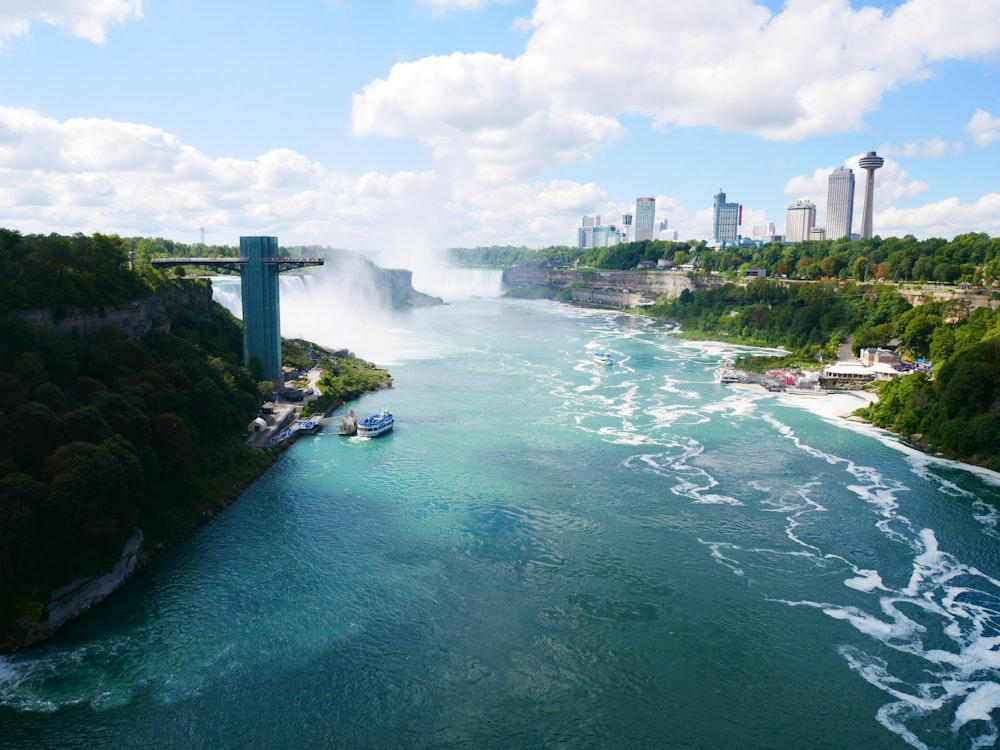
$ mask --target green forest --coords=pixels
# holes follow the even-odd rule
[[[208,281],[175,279],[137,258],[133,246],[114,235],[26,235],[0,228],[0,649],[16,644],[18,631],[40,618],[51,591],[77,577],[102,572],[120,555],[124,543],[138,526],[144,533],[146,550],[177,537],[236,496],[272,463],[274,454],[253,451],[245,445],[246,426],[264,399],[257,378],[243,366],[241,322],[212,300]],[[170,309],[169,328],[132,340],[110,325],[90,336],[27,324],[20,313],[47,309],[56,322],[75,312],[104,313],[128,302],[155,296],[177,299]],[[383,384],[388,374],[347,357],[327,359],[325,366],[331,399],[346,399]],[[301,364],[304,341],[286,350],[293,365]]]

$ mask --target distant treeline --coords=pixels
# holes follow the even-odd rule
[[[677,242],[653,240],[625,243],[609,247],[584,249],[561,246],[534,250],[523,247],[499,246],[469,249],[456,248],[449,251],[452,262],[462,265],[504,268],[524,263],[586,266],[603,269],[625,270],[637,268],[642,262],[666,261],[672,267],[691,265],[696,272],[743,276],[749,269],[763,269],[771,276],[810,280],[831,279],[869,281],[923,282],[989,284],[1000,278],[1000,240],[981,233],[969,233],[947,240],[936,238],[919,240],[912,236],[885,239],[813,241],[791,244],[773,243],[711,249],[703,242]]]

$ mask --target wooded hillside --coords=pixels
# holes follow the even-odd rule
[[[141,527],[152,545],[190,526],[208,508],[240,489],[273,460],[244,446],[245,427],[262,400],[255,380],[242,365],[242,331],[238,320],[212,301],[210,287],[200,282],[177,283],[149,268],[134,274],[125,245],[116,237],[24,236],[0,229],[0,459],[0,632],[19,616],[29,622],[40,615],[51,590],[77,576],[96,573],[116,559],[135,526]],[[194,302],[171,307],[168,332],[154,332],[134,341],[108,326],[92,336],[63,335],[52,328],[29,327],[17,314],[20,310],[48,308],[57,319],[70,310],[109,311],[115,304],[172,290]]]

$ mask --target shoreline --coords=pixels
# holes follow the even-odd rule
[[[743,390],[774,398],[785,405],[806,410],[839,426],[865,432],[872,435],[885,445],[908,455],[912,460],[943,465],[973,473],[994,484],[1000,485],[1000,473],[985,466],[933,452],[928,448],[911,441],[902,435],[876,425],[864,418],[853,414],[855,410],[878,401],[878,395],[870,391],[859,390],[813,393],[769,392],[761,385],[736,383],[728,386],[736,390]]]
[[[773,396],[788,405],[805,409],[820,416],[868,424],[868,420],[854,415],[854,411],[879,401],[876,393],[863,390],[847,390],[832,392],[806,392],[770,391],[758,384],[732,383],[730,387],[737,390],[744,390]]]
[[[1000,485],[1000,472],[978,463],[948,456],[912,440],[907,436],[876,425],[864,418],[853,414],[855,410],[865,407],[879,400],[878,394],[870,390],[854,390],[811,392],[768,391],[762,385],[747,383],[732,383],[729,387],[774,397],[786,405],[807,410],[840,426],[868,432],[888,446],[907,454],[915,459],[949,466],[974,473],[988,481]],[[788,351],[782,349],[716,339],[697,339],[678,336],[685,345],[694,346],[711,355],[724,356],[725,352],[735,350],[753,350]]]

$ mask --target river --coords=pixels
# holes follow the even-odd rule
[[[122,591],[38,648],[0,659],[0,744],[5,748],[742,748],[975,748],[995,745],[1000,697],[1000,546],[1000,477],[924,455],[880,431],[835,417],[821,397],[794,399],[716,384],[712,371],[738,347],[680,341],[667,326],[648,318],[500,297],[497,278],[444,280],[448,305],[391,313],[354,306],[351,321],[301,280],[282,292],[283,333],[351,350],[391,370],[395,386],[350,405],[363,414],[388,405],[397,418],[395,431],[378,439],[341,438],[333,429],[300,440],[238,502],[142,570]],[[610,368],[592,361],[598,349],[612,353]]]

